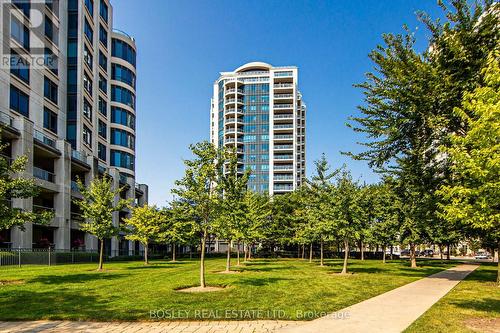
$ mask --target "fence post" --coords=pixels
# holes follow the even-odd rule
[[[18,266],[20,269],[21,265],[21,249],[19,246],[18,251]]]

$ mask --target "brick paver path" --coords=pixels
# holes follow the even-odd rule
[[[351,306],[321,318],[292,327],[288,327],[278,330],[279,333],[323,333],[346,332],[352,333],[363,332],[374,333],[378,332],[391,333],[401,332],[420,316],[468,275],[476,269],[478,265],[467,264],[457,266],[395,289]]]
[[[77,332],[100,333],[130,333],[134,332],[147,333],[153,332],[180,333],[194,332],[199,333],[266,333],[275,331],[286,326],[296,325],[300,322],[286,321],[259,320],[255,321],[203,321],[191,322],[167,321],[145,322],[92,322],[60,321],[37,321],[15,322],[0,322],[0,333],[13,332],[59,332],[65,332],[72,333]]]

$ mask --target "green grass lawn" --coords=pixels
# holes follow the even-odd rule
[[[209,293],[182,293],[174,290],[183,287],[198,285],[199,262],[194,260],[171,263],[164,261],[154,261],[147,267],[141,262],[114,262],[105,264],[106,272],[97,272],[95,264],[64,265],[58,266],[34,266],[19,268],[0,268],[0,304],[0,320],[66,319],[71,320],[150,320],[150,311],[162,310],[167,315],[174,315],[176,319],[216,319],[215,317],[230,319],[311,319],[356,303],[439,271],[450,266],[436,261],[421,262],[419,269],[411,269],[405,261],[392,261],[384,265],[379,261],[351,261],[349,269],[355,274],[345,276],[334,274],[341,271],[341,260],[327,260],[327,266],[323,267],[300,260],[272,260],[254,259],[249,263],[238,268],[241,274],[218,274],[224,267],[224,259],[208,259],[206,264],[207,284],[213,286],[227,286],[225,290]],[[308,318],[298,318],[301,312],[307,314]],[[228,316],[225,310],[234,310]]]
[[[497,268],[496,264],[483,264],[463,281],[432,307],[410,326],[405,332],[498,332],[500,329],[500,287],[496,287],[496,280]]]

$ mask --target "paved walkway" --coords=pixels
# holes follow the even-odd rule
[[[299,333],[368,332],[373,333],[378,332],[391,333],[401,332],[420,316],[468,275],[476,269],[479,265],[463,264],[435,274],[403,286],[318,319],[292,327],[283,328],[278,330],[279,333]]]
[[[394,332],[401,332],[407,327],[470,273],[476,269],[479,265],[465,264],[438,273],[390,291],[321,318],[307,322],[262,320],[254,321],[218,321],[177,322],[169,321],[143,322],[95,322],[49,321],[0,322],[0,333],[11,332],[77,332],[100,333],[125,332],[129,333],[136,332],[144,333],[151,332],[184,333],[190,332],[203,333],[295,333],[368,332],[372,333],[381,332],[387,333]]]
[[[185,333],[189,332],[204,333],[270,333],[286,326],[296,326],[300,322],[288,321],[256,320],[258,321],[203,321],[191,322],[167,321],[145,322],[91,322],[59,321],[37,321],[15,322],[0,322],[0,333],[15,332],[41,332],[45,333],[52,332],[61,332],[74,333],[78,332],[93,333],[131,333],[133,332],[148,333],[152,332],[157,333]]]

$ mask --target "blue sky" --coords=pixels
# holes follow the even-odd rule
[[[294,65],[299,67],[299,87],[308,106],[307,115],[306,151],[308,175],[313,171],[313,161],[324,152],[332,165],[336,167],[346,163],[356,178],[369,182],[377,182],[377,176],[371,172],[366,164],[341,155],[339,151],[360,151],[356,142],[364,139],[345,126],[348,117],[358,112],[356,106],[362,103],[362,92],[352,85],[363,81],[365,73],[374,67],[366,55],[381,41],[381,34],[388,32],[401,32],[403,23],[416,32],[420,48],[424,49],[429,34],[416,19],[416,10],[424,10],[434,17],[443,16],[434,0],[388,0],[276,1],[213,0],[209,1],[167,0],[112,0],[114,11],[114,27],[125,31],[135,37],[138,49],[137,118],[137,181],[149,184],[151,203],[162,205],[172,198],[170,192],[175,180],[182,177],[184,169],[182,159],[190,157],[188,145],[209,138],[209,114],[213,83],[220,71],[230,71],[247,62],[262,61],[277,66]]]

